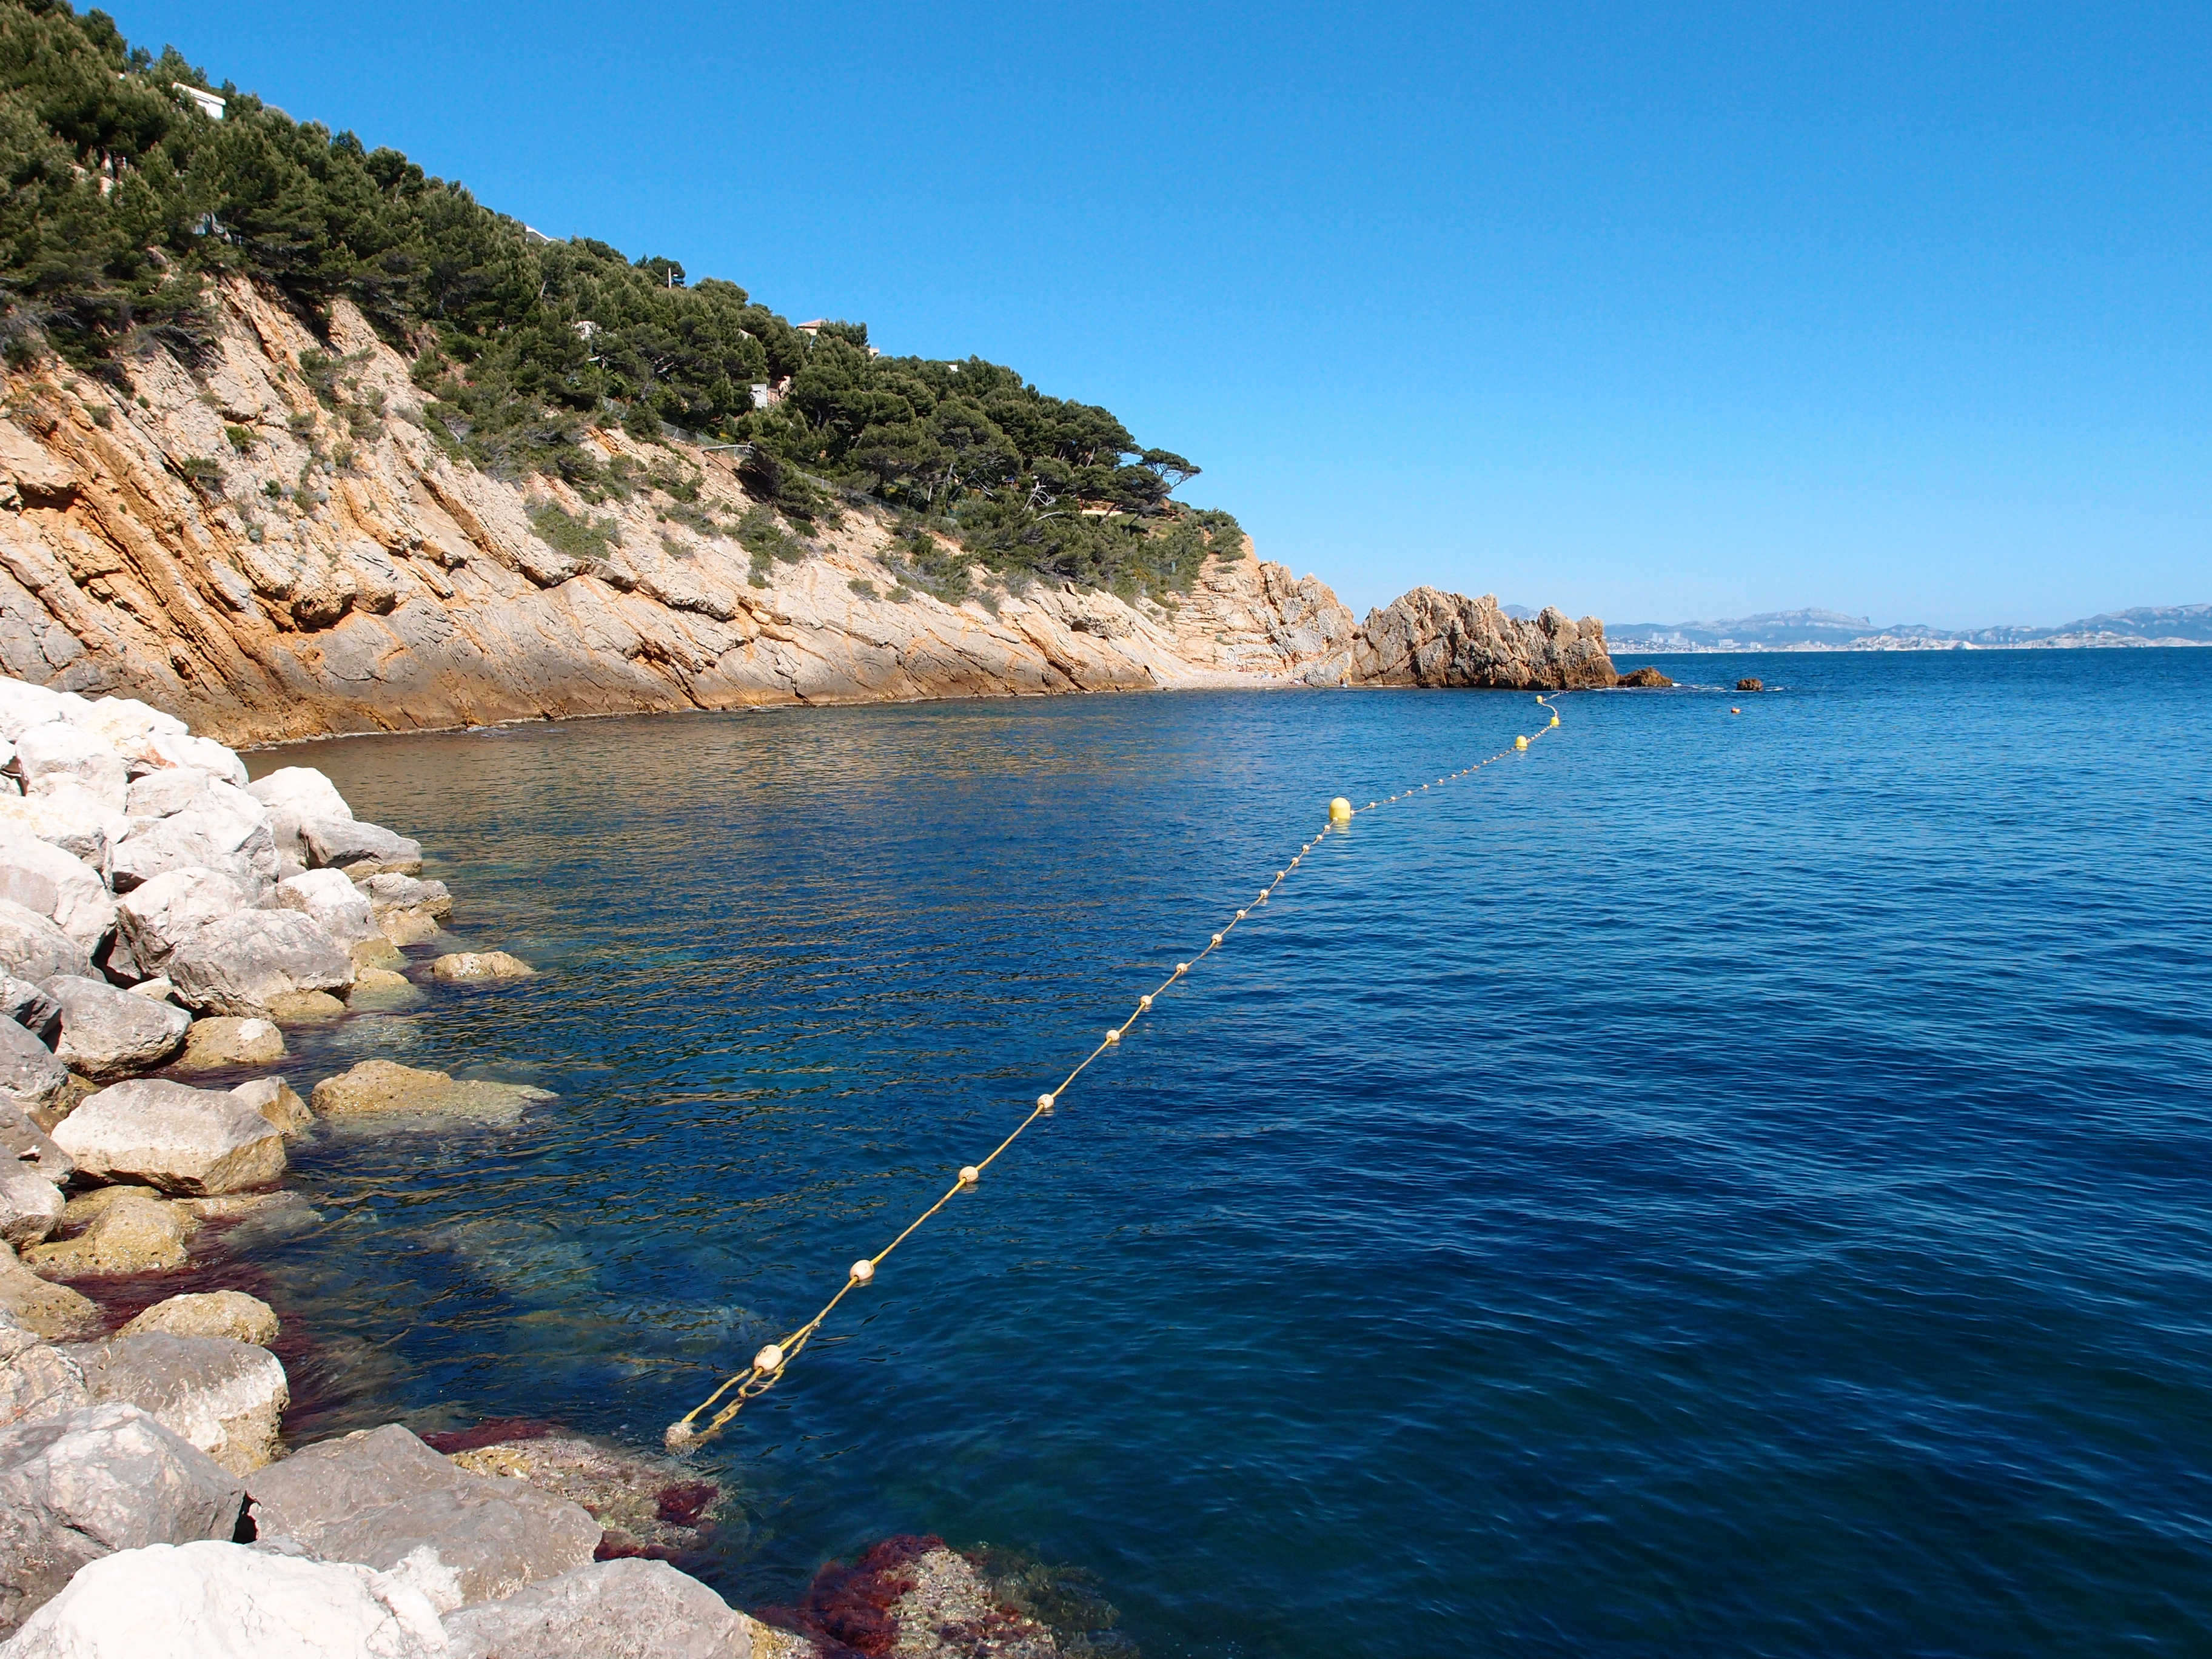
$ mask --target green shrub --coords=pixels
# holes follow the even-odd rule
[[[581,560],[603,561],[614,547],[622,544],[620,522],[611,517],[599,520],[571,514],[549,501],[531,510],[531,523],[541,539],[557,552]]]

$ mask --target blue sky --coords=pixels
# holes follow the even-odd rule
[[[2212,11],[2200,5],[1268,6],[746,5],[124,3],[109,8],[134,43],[163,43],[291,112],[392,145],[552,235],[583,234],[738,281],[787,316],[861,319],[886,349],[1008,362],[1047,391],[1106,404],[1139,436],[1203,465],[1186,498],[1235,511],[1269,557],[1322,574],[1361,611],[1420,581],[1626,621],[1688,619],[1815,604],[1887,622],[2050,623],[2127,605],[2212,601],[2212,475],[2206,467],[2212,338]]]

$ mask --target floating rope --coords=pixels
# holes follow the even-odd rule
[[[1205,958],[1223,948],[1229,934],[1269,897],[1330,830],[1349,822],[1357,811],[1376,811],[1462,778],[1530,747],[1531,736],[1520,735],[1511,747],[1460,769],[1357,808],[1341,796],[1329,803],[1329,822],[1300,848],[1244,907],[1238,908],[1189,960],[1182,962],[1151,992],[1141,995],[1121,1024],[1106,1029],[1093,1048],[1079,1060],[1054,1089],[1037,1097],[1032,1109],[989,1153],[976,1163],[961,1167],[951,1186],[879,1251],[851,1265],[845,1283],[810,1321],[758,1351],[748,1369],[733,1374],[665,1431],[665,1443],[672,1452],[684,1450],[720,1431],[748,1403],[772,1389],[848,1295],[872,1283],[881,1265],[899,1246],[959,1194],[976,1186],[985,1171],[1038,1119],[1051,1115],[1062,1097],[1090,1066],[1118,1043],[1162,995],[1188,976]],[[1539,737],[1560,724],[1555,707],[1540,695],[1534,700],[1550,713],[1549,723],[1534,734]],[[703,1428],[693,1426],[702,1413],[726,1401]]]

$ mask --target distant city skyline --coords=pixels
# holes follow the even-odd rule
[[[1421,582],[1624,619],[1740,616],[1808,606],[1949,629],[2054,625],[2106,611],[2212,601],[2208,156],[2201,131],[2212,21],[2202,9],[1859,6],[1798,14],[1602,6],[1137,7],[1101,18],[990,4],[740,10],[678,1],[629,26],[567,1],[453,9],[403,0],[369,11],[126,0],[110,8],[134,42],[163,44],[291,112],[392,146],[553,236],[587,235],[738,282],[788,317],[865,319],[885,350],[1006,362],[1047,392],[1112,408],[1143,441],[1187,453],[1206,469],[1181,494],[1237,513],[1267,556],[1323,577],[1359,612]]]

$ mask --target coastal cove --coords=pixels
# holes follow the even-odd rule
[[[2078,1652],[2185,1650],[2212,1613],[2204,1504],[2206,1111],[2212,994],[2203,952],[2212,690],[2183,653],[1696,659],[1711,690],[1577,695],[1538,751],[1323,843],[1271,904],[1000,1170],[915,1240],[797,1375],[696,1459],[744,1508],[696,1572],[741,1607],[792,1601],[820,1562],[902,1531],[1018,1548],[1089,1573],[1146,1654]],[[514,1123],[397,1137],[321,1129],[292,1157],[312,1222],[228,1244],[286,1322],[295,1442],[397,1419],[428,1433],[505,1417],[546,1420],[645,1448],[726,1368],[798,1317],[945,1172],[993,1143],[1066,1058],[1319,823],[1319,805],[1455,770],[1535,724],[1525,696],[1228,692],[665,716],[331,742],[249,755],[251,768],[320,767],[362,816],[403,829],[459,897],[449,946],[511,948],[541,972],[293,1036],[295,1087],[373,1055],[552,1091]]]

